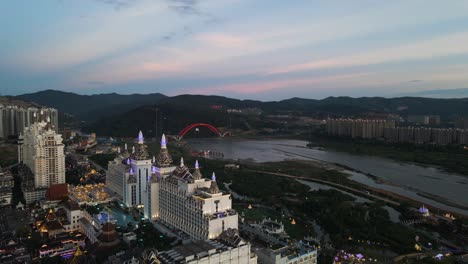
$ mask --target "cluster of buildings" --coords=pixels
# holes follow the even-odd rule
[[[102,183],[97,184],[91,184],[72,186],[74,185],[68,185],[68,197],[72,200],[76,202],[81,205],[85,204],[102,203],[107,203],[113,200],[111,198],[105,189],[107,187]]]
[[[226,109],[227,113],[232,114],[250,115],[254,115],[257,116],[262,114],[264,112],[259,108],[254,108],[255,107],[251,108],[235,109]]]
[[[468,129],[442,128],[416,127],[413,127],[398,127],[391,129],[385,130],[384,137],[387,141],[394,142],[408,143],[423,144],[427,144],[446,145],[451,144],[468,145]]]
[[[468,145],[468,129],[448,128],[415,127],[411,126],[401,127],[397,127],[395,121],[391,120],[378,120],[356,119],[327,119],[326,130],[327,134],[337,136],[344,137],[370,139],[383,139],[390,142],[407,143],[444,145],[453,144]]]
[[[438,115],[409,115],[407,118],[407,122],[410,123],[422,125],[429,125],[436,126],[440,125],[440,116]]]
[[[123,239],[129,244],[137,238],[134,233],[119,234],[116,230],[117,223],[110,213],[91,214],[84,207],[97,204],[108,204],[115,196],[124,207],[135,209],[141,212],[141,218],[148,220],[160,231],[166,234],[178,236],[184,243],[169,250],[160,252],[153,252],[155,263],[256,263],[260,259],[249,243],[239,235],[239,215],[232,207],[232,195],[219,189],[215,173],[207,177],[203,177],[197,161],[191,170],[181,157],[179,164],[174,164],[167,148],[166,137],[162,135],[160,152],[155,156],[150,156],[141,131],[138,136],[138,143],[129,151],[126,145],[123,151],[118,150],[119,155],[110,163],[105,185],[68,186],[65,182],[65,154],[61,135],[56,132],[49,115],[24,128],[24,132],[20,135],[18,145],[18,158],[21,164],[17,171],[22,180],[22,189],[27,204],[39,204],[48,213],[32,212],[34,227],[41,235],[46,242],[38,249],[39,258],[58,256],[71,259],[80,258],[83,254],[80,248],[85,247],[87,241],[93,245],[91,254],[99,255],[109,249],[118,247]],[[279,250],[261,252],[262,263],[316,263],[316,251],[311,246],[310,250],[284,243]],[[12,177],[5,171],[0,177],[0,188],[11,188]],[[126,263],[139,263],[137,259],[133,258]],[[112,263],[124,263],[116,258]]]
[[[384,138],[384,131],[389,128],[395,128],[396,124],[395,120],[383,120],[361,119],[328,119],[326,123],[326,132],[330,135],[345,137],[358,138],[369,139],[380,138]]]
[[[23,244],[11,239],[12,240],[5,241],[5,244],[0,246],[0,263],[29,263],[31,259],[31,257],[27,249]]]
[[[237,229],[238,217],[236,211],[232,209],[232,196],[219,190],[214,173],[210,178],[203,178],[197,163],[193,172],[193,174],[185,164],[182,157],[179,165],[173,165],[172,158],[167,150],[166,139],[163,134],[161,142],[161,150],[157,157],[150,157],[146,146],[143,141],[143,136],[140,131],[137,145],[133,148],[131,154],[126,147],[123,153],[109,164],[109,172],[106,180],[107,187],[112,191],[122,196],[123,203],[128,207],[136,207],[142,209],[145,219],[156,220],[168,226],[182,231],[194,239],[212,239],[217,237],[225,230],[232,228]]]
[[[313,247],[308,250],[294,250],[285,242],[282,248],[275,253],[267,249],[260,260],[249,243],[239,236],[239,215],[232,207],[232,194],[220,191],[214,173],[208,178],[204,178],[200,170],[198,162],[195,162],[193,169],[189,169],[181,157],[179,165],[173,165],[173,161],[168,151],[165,136],[162,136],[160,153],[156,156],[150,157],[141,132],[139,133],[137,145],[129,153],[127,145],[117,158],[109,163],[109,170],[106,181],[106,186],[113,192],[122,196],[123,203],[128,207],[137,207],[143,212],[144,218],[151,220],[157,229],[163,232],[170,230],[189,238],[188,242],[164,252],[159,252],[156,257],[160,263],[256,263],[260,261],[264,263],[316,263],[317,250]],[[261,233],[262,227],[258,227]]]
[[[39,257],[40,258],[56,256],[61,256],[65,258],[70,256],[75,252],[77,247],[84,247],[86,238],[84,234],[80,232],[78,221],[79,213],[80,209],[79,206],[71,201],[69,201],[55,210],[50,208],[47,214],[35,218],[35,227],[40,233],[43,240],[49,242],[44,244],[38,249]]]
[[[12,174],[10,170],[3,170],[0,166],[0,206],[4,205],[11,204],[12,194],[12,190],[14,186],[14,179]]]
[[[18,135],[23,132],[25,128],[36,122],[43,120],[47,117],[50,118],[51,125],[55,131],[58,131],[58,110],[53,108],[35,107],[25,105],[11,104],[0,104],[0,138],[6,138],[9,136],[14,136]]]

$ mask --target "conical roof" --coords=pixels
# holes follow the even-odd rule
[[[220,193],[220,191],[216,181],[216,177],[214,172],[213,171],[211,184],[209,190],[210,194],[215,194]]]
[[[192,175],[194,179],[194,180],[198,180],[202,179],[202,175],[200,171],[199,166],[198,160],[196,160],[195,165],[195,170],[192,174]]]
[[[181,179],[189,181],[190,179],[190,182],[193,178],[193,177],[189,170],[185,165],[184,162],[183,157],[182,158],[181,156],[180,165],[176,167],[176,168],[172,173],[172,175]]]
[[[147,148],[148,147],[144,144],[144,140],[142,132],[140,131],[138,135],[138,144],[135,146],[133,146],[132,154],[131,155],[132,159],[137,160],[145,160],[149,158],[149,154]]]
[[[46,220],[48,221],[52,221],[56,220],[56,216],[55,213],[54,213],[52,208],[50,208],[48,214],[46,216]]]
[[[171,166],[172,162],[173,162],[172,158],[169,153],[166,144],[166,138],[164,134],[163,133],[161,140],[161,148],[159,153],[156,158],[156,165],[160,167],[167,167]]]

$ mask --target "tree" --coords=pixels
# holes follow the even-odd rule
[[[22,226],[18,226],[15,231],[15,235],[19,238],[23,238],[28,237],[31,231],[29,227],[30,226],[24,225]]]

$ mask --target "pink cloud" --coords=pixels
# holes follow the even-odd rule
[[[232,84],[221,85],[198,89],[195,88],[187,89],[186,92],[194,94],[219,94],[224,92],[228,92],[242,94],[253,94],[266,92],[274,90],[290,88],[300,88],[306,86],[339,83],[345,81],[346,85],[350,79],[352,79],[370,75],[372,73],[359,73],[355,74],[350,74],[331,76],[312,78],[307,78],[287,80],[266,81],[248,82]]]
[[[411,60],[430,59],[452,55],[468,53],[468,45],[464,44],[468,42],[468,31],[463,32],[459,32],[444,36],[434,38],[424,41],[395,46],[374,50],[328,59],[317,60],[304,63],[287,65],[265,70],[266,74],[275,74],[309,70],[324,69],[339,67],[345,67],[376,64],[399,61]]]

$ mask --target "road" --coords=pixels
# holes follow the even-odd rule
[[[387,203],[395,206],[399,206],[401,204],[400,203],[383,197],[368,193],[367,191],[363,191],[358,189],[343,185],[328,181],[324,180],[307,177],[301,176],[297,176],[281,173],[254,170],[246,169],[244,170],[257,173],[260,173],[267,174],[280,177],[310,181],[319,183],[334,187],[338,189],[339,189],[353,193],[369,198]]]

